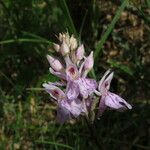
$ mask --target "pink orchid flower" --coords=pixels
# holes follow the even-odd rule
[[[58,106],[57,109],[57,119],[60,123],[64,123],[67,120],[71,119],[72,117],[76,117],[75,118],[79,116],[83,110],[83,106],[80,100],[78,99],[76,99],[70,102],[63,91],[61,89],[54,85],[54,83],[44,83],[43,86],[45,89],[56,102]],[[58,83],[55,84],[59,85]]]
[[[101,94],[101,99],[99,105],[99,109],[98,116],[102,115],[106,108],[108,107],[112,109],[119,110],[117,111],[122,111],[126,109],[132,109],[132,106],[125,101],[124,99],[117,95],[109,91],[110,87],[110,84],[113,77],[113,73],[114,72],[110,73],[110,70],[106,71],[106,72],[102,78],[99,83],[98,89]]]
[[[86,76],[82,77],[84,73],[87,70],[84,70],[84,65],[81,65],[79,69],[78,68],[75,64],[74,65],[68,57],[66,64],[67,64],[66,72],[67,86],[67,95],[68,99],[73,100],[71,99],[75,99],[80,95],[83,97],[81,98],[87,99],[89,95],[90,95],[94,92],[97,87],[97,84],[95,80],[93,79],[86,78]],[[87,63],[91,66],[90,62]],[[86,62],[86,66],[87,68],[87,64]],[[84,61],[87,62],[87,61],[88,60]],[[92,62],[93,64],[93,61]],[[88,69],[89,71],[89,68]]]

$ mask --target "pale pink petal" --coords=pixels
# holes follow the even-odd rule
[[[83,69],[85,61],[83,61],[80,66],[79,69],[79,73],[81,78],[83,73],[82,72],[84,71],[84,67]]]
[[[104,78],[101,79],[100,83],[99,83],[99,87],[98,88],[101,93],[101,94],[105,94],[106,92],[108,92],[109,89],[110,87],[110,84],[113,77],[113,72],[111,74],[109,74],[110,72],[109,71],[108,72],[106,72],[106,74],[104,75]],[[106,75],[108,75],[108,77],[106,78]],[[109,75],[108,74],[109,74]]]
[[[97,84],[95,80],[91,79],[83,78],[78,78],[80,79],[75,82],[77,82],[79,87],[80,93],[83,97],[84,98],[86,98],[94,92],[97,87]]]
[[[68,110],[74,117],[78,117],[80,114],[82,110],[82,108],[81,101],[78,99],[76,99],[70,102],[67,102],[69,101],[65,99],[61,101],[60,100],[59,105],[62,105],[60,106]]]
[[[66,83],[64,82],[49,82],[47,83],[55,86],[66,86]]]
[[[84,49],[84,45],[83,44],[79,46],[76,52],[77,61],[78,59],[79,61],[83,59],[85,51]]]
[[[64,70],[64,68],[61,62],[57,59],[49,55],[46,56],[48,60],[50,65],[54,70],[58,72],[62,70],[63,68]]]
[[[121,110],[124,109],[122,110],[127,109],[132,109],[132,106],[125,101],[124,99],[117,95],[113,93],[109,92],[108,92],[107,96],[105,98],[105,105],[113,109],[120,110]]]
[[[110,89],[110,85],[114,74],[113,72],[110,74],[109,75],[105,80],[104,83],[105,88],[108,90]]]
[[[110,70],[107,70],[104,74],[102,78],[99,83],[98,89],[100,92],[102,84],[106,78],[106,77],[110,72]]]
[[[60,89],[56,86],[52,84],[50,84],[44,83],[43,86],[45,89],[51,96],[52,97],[57,100],[61,99],[65,97],[65,93]]]
[[[90,55],[86,58],[84,66],[85,71],[86,70],[91,70],[92,69],[94,64],[93,51],[91,51]]]
[[[82,77],[86,77],[89,72],[93,67],[94,63],[93,52],[93,50],[87,58],[85,56],[85,59],[83,63],[84,63],[84,65],[82,71]]]
[[[68,81],[66,92],[66,94],[69,100],[73,100],[77,98],[79,94],[79,89],[77,84],[71,81],[69,83]]]
[[[81,114],[82,110],[82,104],[80,100],[78,99],[75,100],[70,103],[70,107],[71,109],[70,110],[71,114],[75,117],[77,117]]]
[[[51,73],[52,74],[62,79],[66,80],[66,76],[65,73],[59,72],[54,71],[52,68],[49,68],[49,70]]]

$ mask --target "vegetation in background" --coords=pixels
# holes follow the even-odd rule
[[[150,63],[150,5],[149,0],[131,0],[133,1],[123,0],[118,1],[110,0],[54,0],[0,0],[0,149],[52,149],[56,150],[69,149],[77,150],[88,149],[101,150],[118,149],[124,150],[137,149],[149,149],[150,145],[149,136],[150,122],[149,117],[150,113],[149,109],[150,105],[149,101],[150,97],[150,71],[149,67]],[[55,106],[51,102],[48,95],[43,92],[40,85],[45,81],[56,81],[58,80],[47,71],[49,65],[45,57],[47,53],[54,53],[51,48],[53,42],[58,41],[56,36],[60,32],[66,32],[75,34],[77,38],[83,42],[88,52],[95,51],[95,67],[91,75],[95,72],[100,75],[95,78],[100,79],[105,70],[111,67],[115,72],[115,78],[112,83],[112,90],[117,91],[133,105],[133,111],[119,114],[115,112],[109,112],[99,120],[96,121],[89,126],[81,117],[77,122],[73,121],[67,124],[60,125],[56,122],[55,115]]]

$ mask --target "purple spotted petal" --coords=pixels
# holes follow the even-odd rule
[[[113,93],[109,92],[108,92],[107,96],[105,98],[105,105],[113,109],[120,110],[128,109],[132,109],[132,106],[129,104],[123,99],[119,96]]]
[[[79,87],[80,93],[83,97],[84,98],[86,98],[90,95],[96,90],[97,84],[95,80],[91,79],[83,78],[78,78],[80,79],[76,81]]]
[[[99,92],[101,89],[102,83],[105,81],[106,77],[110,72],[110,70],[107,70],[104,74],[99,83],[98,88]]]
[[[69,64],[66,69],[66,73],[67,81],[73,81],[78,79],[79,77],[79,72],[76,66],[77,65],[71,64]]]
[[[66,80],[66,76],[65,73],[57,72],[55,71],[51,68],[49,68],[49,70],[51,73],[52,74],[62,79]]]
[[[68,83],[66,93],[67,96],[69,100],[73,100],[77,98],[79,94],[79,89],[77,84],[71,81],[69,82]]]
[[[106,71],[106,72],[99,83],[99,86],[98,86],[99,91],[101,92],[101,94],[104,94],[108,92],[109,89],[110,89],[110,84],[113,77],[113,72],[111,74],[109,74],[111,72],[108,70],[108,71]],[[107,75],[109,76],[106,78]],[[109,74],[109,75],[108,74]]]
[[[57,100],[63,99],[65,97],[65,93],[60,89],[56,86],[52,84],[48,83],[50,84],[44,83],[43,86],[45,89],[51,96],[52,97]]]

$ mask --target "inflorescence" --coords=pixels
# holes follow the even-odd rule
[[[63,34],[59,34],[59,44],[54,44],[54,49],[59,55],[59,56],[63,58],[62,61],[53,57],[54,56],[47,55],[47,58],[50,65],[49,71],[54,75],[60,78],[60,81],[52,83],[53,82],[44,83],[43,86],[57,104],[57,119],[60,123],[64,123],[65,121],[70,119],[79,117],[81,115],[90,118],[90,114],[94,114],[97,101],[99,104],[99,108],[97,114],[99,118],[103,113],[107,107],[120,111],[127,109],[132,109],[132,106],[119,96],[109,91],[111,81],[113,77],[113,72],[107,70],[101,80],[97,84],[96,80],[87,77],[88,73],[92,69],[94,64],[93,51],[88,55],[90,56],[85,56],[85,49],[83,44],[79,45],[78,44],[77,40],[72,34],[71,38],[67,32]]]

